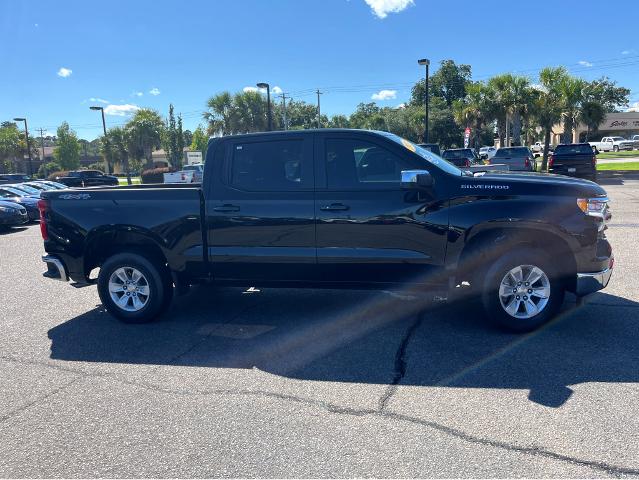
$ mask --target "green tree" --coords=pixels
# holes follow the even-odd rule
[[[562,118],[563,128],[562,143],[572,143],[575,128],[578,123],[581,109],[581,105],[583,98],[583,89],[586,83],[581,79],[566,75],[560,83],[560,90],[562,97]]]
[[[55,161],[51,161],[43,164],[39,168],[37,174],[38,178],[47,178],[50,174],[54,172],[61,171],[62,167],[57,163]]]
[[[338,114],[330,117],[327,123],[329,128],[349,128],[350,125],[348,117],[346,115]]]
[[[585,141],[588,141],[592,132],[596,132],[599,126],[604,120],[606,113],[605,108],[601,103],[594,101],[584,101],[581,105],[579,113],[579,121],[586,125],[587,129]]]
[[[70,129],[68,122],[64,122],[57,128],[57,146],[54,148],[53,155],[56,161],[63,170],[71,170],[79,168],[80,164],[80,155],[81,145],[74,131]]]
[[[564,67],[545,67],[539,74],[539,82],[541,87],[537,89],[533,100],[535,104],[536,115],[538,122],[543,129],[544,137],[544,147],[542,165],[542,170],[547,170],[547,160],[551,134],[553,125],[560,122],[563,108],[562,84],[569,75]]]
[[[288,128],[292,130],[305,129],[317,128],[317,106],[307,102],[291,99],[287,105],[287,114]],[[329,124],[326,116],[322,115],[321,121],[323,125]],[[281,118],[284,116],[279,114],[275,116]],[[281,106],[278,104],[278,114]]]
[[[445,100],[447,108],[452,108],[453,102],[464,98],[466,93],[466,87],[471,81],[471,69],[470,65],[462,64],[458,65],[452,60],[443,60],[440,64],[439,69],[429,78],[429,97],[440,97]],[[421,105],[425,105],[425,79],[421,79],[412,87],[411,104]]]
[[[180,113],[177,120],[176,135],[176,143],[177,151],[179,155],[179,164],[180,168],[182,167],[184,156],[185,140],[184,135],[182,117]]]
[[[149,109],[139,109],[126,125],[129,156],[135,159],[145,158],[147,168],[153,168],[152,153],[154,148],[158,148],[161,144],[162,134],[164,127],[164,123],[161,117],[156,111]]]
[[[198,124],[198,126],[193,133],[192,141],[189,148],[193,151],[198,151],[202,152],[203,161],[205,161],[206,150],[208,145],[208,137],[205,132],[202,126]]]
[[[453,115],[456,122],[461,128],[472,127],[473,145],[477,151],[483,143],[482,134],[485,138],[484,128],[488,123],[492,121],[491,105],[487,85],[477,82],[468,85],[466,88],[467,94],[463,100],[456,100],[453,104]]]
[[[618,107],[627,107],[629,103],[630,90],[624,87],[618,87],[616,83],[604,76],[599,79],[589,82],[584,85],[583,93],[584,101],[589,102],[596,102],[600,104],[606,113],[611,113],[617,111]]]
[[[193,132],[192,132],[188,129],[183,131],[183,141],[184,145],[191,145],[193,136]]]
[[[11,159],[15,159],[21,152],[21,135],[16,124],[12,122],[3,122],[0,126],[0,169],[3,171],[7,171],[11,170]]]
[[[183,144],[182,132],[179,133],[174,113],[174,108],[171,103],[169,106],[169,112],[165,127],[162,132],[162,145],[169,161],[170,165],[179,170],[182,166],[183,151],[179,149],[179,144]]]
[[[131,183],[129,155],[128,145],[129,147],[128,129],[121,127],[112,127],[107,133],[112,156],[114,164],[119,164],[127,175],[127,179],[129,186]]]

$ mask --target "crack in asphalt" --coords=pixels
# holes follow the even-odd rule
[[[73,384],[79,381],[82,377],[76,377],[58,387],[46,393],[23,405],[5,414],[0,416],[0,424],[8,420],[14,416],[26,410],[31,407],[36,405],[59,393]]]
[[[405,376],[407,369],[406,352],[409,344],[415,332],[422,323],[423,315],[419,313],[407,329],[397,350],[395,358],[393,377],[390,384],[384,393],[380,398],[378,402],[378,410],[380,413],[384,411],[392,397],[396,392],[399,384]]]
[[[404,334],[396,352],[393,375],[391,383],[379,400],[377,409],[363,409],[348,407],[317,399],[306,398],[296,395],[259,390],[237,389],[209,389],[196,391],[185,389],[173,389],[142,381],[145,375],[138,380],[130,380],[119,377],[111,373],[88,372],[40,361],[33,361],[1,356],[0,360],[22,364],[37,365],[55,369],[78,375],[73,380],[27,404],[20,408],[0,417],[0,423],[67,388],[82,378],[108,378],[122,384],[154,392],[184,396],[250,396],[278,400],[318,408],[333,414],[357,417],[373,416],[393,421],[399,421],[431,429],[466,442],[481,446],[495,448],[515,453],[546,458],[585,467],[617,477],[625,475],[639,476],[639,469],[629,468],[595,460],[589,460],[555,452],[540,446],[524,446],[469,434],[461,430],[432,421],[387,410],[388,404],[397,390],[407,371],[408,365],[406,357],[408,347],[415,333],[422,323],[423,315],[417,315]],[[203,341],[199,341],[171,359],[172,363],[195,349]],[[246,309],[255,308],[259,303]]]

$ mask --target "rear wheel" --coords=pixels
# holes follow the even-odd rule
[[[102,302],[109,313],[126,323],[145,323],[153,320],[163,312],[169,305],[172,295],[172,284],[166,281],[167,274],[164,267],[136,253],[121,253],[111,257],[102,265],[98,279],[98,292]]]
[[[502,256],[486,269],[483,279],[481,293],[482,304],[489,319],[500,326],[513,331],[524,332],[534,330],[552,319],[562,305],[565,293],[563,283],[559,275],[540,250],[523,246]]]

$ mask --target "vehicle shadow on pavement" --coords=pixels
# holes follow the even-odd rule
[[[597,183],[602,186],[619,185],[624,185],[626,180],[639,180],[639,173],[635,171],[609,170],[611,171],[599,171],[597,177]]]
[[[567,300],[558,318],[540,330],[526,335],[511,334],[492,327],[468,308],[428,307],[415,295],[384,292],[317,290],[284,290],[244,291],[240,289],[219,289],[203,286],[176,301],[171,309],[159,322],[143,325],[126,325],[115,320],[100,307],[60,324],[49,331],[52,359],[70,361],[162,365],[219,368],[256,368],[273,374],[302,380],[388,384],[395,378],[398,362],[405,365],[399,384],[406,385],[529,390],[529,400],[551,407],[560,407],[572,394],[571,385],[588,382],[639,382],[639,303],[604,293],[593,294],[586,305],[577,308],[574,301]]]

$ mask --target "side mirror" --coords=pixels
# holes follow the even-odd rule
[[[430,187],[434,184],[434,180],[431,174],[426,170],[405,170],[401,172],[401,188],[405,189],[426,188]]]

